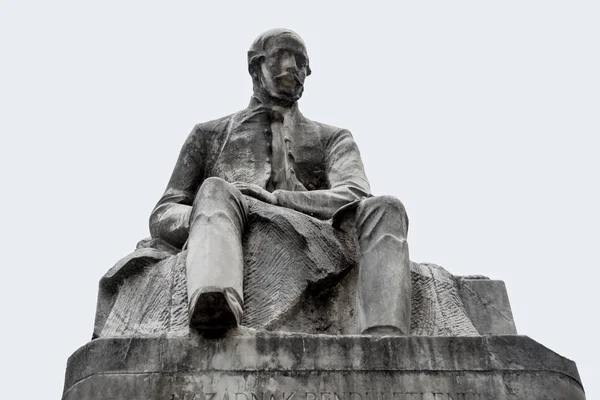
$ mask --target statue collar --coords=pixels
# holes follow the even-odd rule
[[[294,102],[291,106],[286,106],[288,105],[274,103],[271,99],[264,99],[264,96],[255,93],[251,98],[248,108],[254,111],[269,111],[267,112],[275,111],[279,112],[281,115],[294,117],[299,114],[298,103]]]

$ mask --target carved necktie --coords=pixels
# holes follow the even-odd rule
[[[272,142],[272,169],[270,181],[270,185],[273,190],[306,191],[306,189],[303,185],[297,178],[293,167],[294,163],[294,157],[292,149],[292,118],[289,111],[283,115],[280,111],[272,110],[270,114],[271,120]]]

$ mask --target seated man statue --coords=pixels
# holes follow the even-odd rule
[[[359,250],[356,316],[360,334],[410,334],[411,280],[407,238],[408,221],[403,205],[398,199],[388,196],[372,197],[358,149],[349,131],[309,120],[300,113],[297,102],[302,95],[305,78],[311,73],[306,47],[302,39],[290,29],[274,29],[261,34],[248,50],[248,69],[253,81],[253,95],[247,108],[229,116],[196,125],[184,144],[167,187],[150,218],[150,234],[180,248],[187,247],[186,268],[190,326],[200,331],[229,329],[240,324],[243,311],[243,277],[244,265],[242,239],[248,224],[248,198],[253,198],[276,207],[292,209],[308,218],[336,221],[336,215],[350,215]]]

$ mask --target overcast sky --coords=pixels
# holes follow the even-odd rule
[[[300,108],[308,118],[350,129],[358,143],[374,194],[393,194],[404,202],[410,217],[409,245],[413,261],[437,263],[456,275],[481,274],[506,282],[518,331],[577,362],[589,399],[600,397],[598,378],[598,307],[600,199],[599,179],[600,87],[600,4],[596,1],[505,1],[333,2],[105,1],[101,2],[0,0],[0,143],[3,263],[1,302],[3,393],[5,398],[60,398],[67,357],[91,338],[99,278],[148,234],[147,217],[164,190],[182,144],[194,124],[226,115],[246,107],[252,91],[245,53],[256,35],[269,28],[288,26],[306,39],[313,74],[307,80]]]

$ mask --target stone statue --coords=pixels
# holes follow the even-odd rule
[[[248,50],[248,67],[253,83],[253,95],[247,109],[219,119],[196,125],[184,144],[168,185],[150,217],[150,229],[152,237],[161,239],[178,248],[187,247],[186,270],[190,325],[199,330],[225,330],[241,324],[244,305],[243,280],[244,274],[243,235],[248,225],[248,199],[252,198],[268,204],[275,209],[283,207],[302,214],[302,218],[329,220],[335,229],[350,229],[356,236],[359,252],[356,309],[359,334],[410,334],[411,274],[407,241],[408,220],[402,202],[391,196],[372,196],[357,146],[349,131],[310,120],[302,115],[298,107],[306,78],[311,72],[306,46],[294,31],[276,28],[260,35]],[[343,218],[352,221],[346,228],[339,223]]]
[[[266,331],[340,335],[354,334],[387,335],[469,336],[515,332],[503,283],[455,277],[437,265],[410,262],[407,241],[408,218],[401,202],[392,196],[372,196],[358,149],[349,131],[307,119],[297,108],[311,70],[305,43],[296,33],[282,28],[261,33],[248,50],[248,68],[253,84],[253,95],[247,108],[226,117],[196,125],[183,146],[168,185],[150,216],[150,237],[139,242],[134,252],[121,259],[100,281],[93,338],[134,337],[149,335],[182,336],[200,334],[232,336]],[[492,301],[485,292],[493,293],[494,319],[486,311]]]
[[[402,203],[392,196],[372,197],[357,146],[349,131],[309,120],[297,108],[310,67],[305,44],[296,32],[277,28],[258,36],[248,52],[248,66],[255,90],[247,109],[214,121],[198,124],[186,140],[166,190],[150,216],[151,237],[143,240],[101,278],[93,339],[68,358],[63,400],[145,399],[261,400],[486,399],[529,400],[586,398],[575,364],[516,331],[504,282],[478,276],[456,277],[437,265],[409,261],[407,242],[408,219]]]

